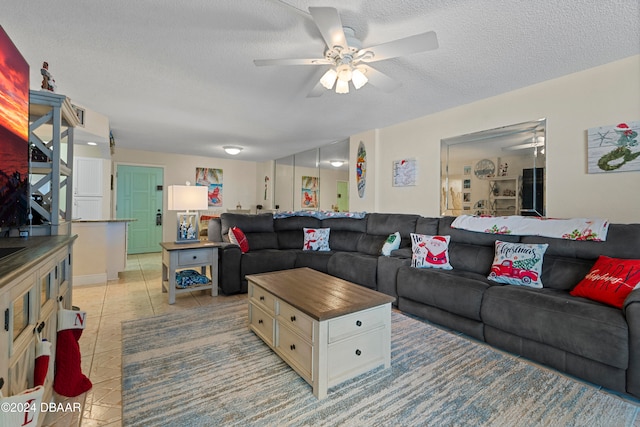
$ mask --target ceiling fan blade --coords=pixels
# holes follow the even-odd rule
[[[341,20],[339,15],[337,9],[329,7],[309,7],[309,11],[313,18],[329,50],[335,46],[341,46],[343,49],[348,47]]]
[[[437,49],[438,47],[438,40],[435,32],[432,31],[404,38],[363,49],[358,52],[358,56],[363,55],[358,61],[365,62],[373,62],[412,54]]]
[[[385,92],[391,92],[395,90],[401,86],[401,83],[391,78],[385,74],[367,65],[362,64],[357,67],[362,70],[363,70],[368,80],[368,83],[376,87]]]
[[[264,59],[254,60],[254,64],[257,66],[277,66],[300,65],[319,65],[332,64],[332,62],[324,58],[318,58],[316,59]]]
[[[311,90],[307,95],[307,98],[319,97],[323,95],[327,90],[319,81],[318,82]]]

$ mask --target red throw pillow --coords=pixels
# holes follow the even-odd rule
[[[573,296],[583,297],[607,304],[618,308],[622,308],[625,298],[640,284],[640,260],[610,258],[606,256],[600,256],[588,274],[576,286],[570,293]]]
[[[235,244],[240,247],[242,253],[245,253],[249,251],[249,245],[246,237],[242,230],[235,226],[230,229],[229,234],[229,238],[230,242]]]

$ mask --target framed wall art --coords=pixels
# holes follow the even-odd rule
[[[208,205],[211,207],[223,207],[223,169],[207,168],[197,168],[196,170],[196,185],[207,186],[208,188]]]
[[[638,138],[638,134],[640,131],[640,121],[635,121],[631,122],[624,122],[614,125],[588,129],[588,173],[600,173],[634,171],[640,171],[640,146]]]
[[[399,160],[393,161],[393,186],[399,187],[406,186],[412,186],[416,185],[416,159],[403,159]]]

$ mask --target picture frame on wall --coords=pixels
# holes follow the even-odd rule
[[[471,173],[472,167],[469,165],[463,167],[463,175],[471,175]]]
[[[196,185],[204,186],[208,187],[208,207],[223,207],[223,170],[216,168],[206,168],[196,167]]]
[[[588,141],[587,149],[588,165],[588,174],[616,172],[635,171],[640,170],[640,142],[638,136],[640,132],[640,121],[630,121],[628,122],[623,122],[613,125],[591,128],[587,131]]]
[[[412,159],[404,159],[393,161],[393,180],[392,185],[396,187],[412,186],[416,186],[417,170],[417,164],[416,159],[410,158]]]

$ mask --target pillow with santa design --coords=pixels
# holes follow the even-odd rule
[[[412,257],[411,266],[417,268],[432,268],[445,269],[449,270],[453,268],[449,262],[448,245],[450,240],[450,236],[435,236],[411,233],[412,251]]]

